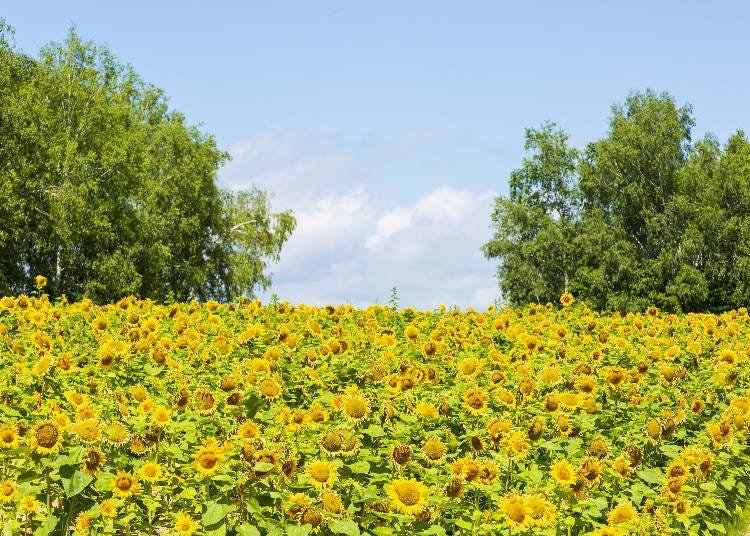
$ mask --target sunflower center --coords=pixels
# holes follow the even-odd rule
[[[310,467],[310,474],[316,481],[320,482],[324,482],[328,480],[330,476],[330,467],[326,464],[316,464]]]
[[[59,430],[53,423],[44,423],[36,430],[36,441],[38,445],[44,448],[52,448],[57,443],[59,436]]]
[[[4,430],[1,435],[0,438],[1,441],[6,444],[13,443],[15,436],[14,432],[11,430]]]
[[[123,477],[118,480],[117,485],[118,489],[122,491],[128,491],[132,487],[132,483],[131,479],[127,477]]]
[[[362,418],[366,415],[368,407],[367,402],[360,398],[356,397],[345,400],[343,405],[345,413],[350,417],[356,419]]]
[[[509,518],[516,523],[521,524],[526,517],[526,510],[523,504],[517,503],[513,503],[508,506],[507,512],[508,518]]]
[[[414,486],[409,483],[403,483],[396,487],[396,492],[400,501],[407,506],[411,506],[415,505],[419,502],[420,498],[420,494],[418,489]]]
[[[199,458],[199,464],[205,469],[211,469],[215,467],[218,463],[218,459],[212,452],[207,452],[202,454]]]

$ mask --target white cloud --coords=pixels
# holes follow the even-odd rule
[[[369,162],[364,157],[354,158],[335,146],[297,135],[263,135],[233,147],[235,161],[222,171],[221,182],[236,188],[250,186],[249,180],[274,193],[274,208],[293,208],[298,222],[297,229],[283,249],[280,263],[272,267],[273,287],[262,298],[267,300],[272,292],[284,300],[320,305],[342,303],[364,306],[374,302],[387,303],[392,286],[397,286],[401,307],[433,308],[441,303],[482,308],[493,303],[498,294],[495,278],[495,266],[483,257],[480,248],[491,236],[489,225],[495,191],[475,192],[465,187],[459,188],[444,184],[427,188],[409,201],[404,189],[386,193],[381,185],[388,182],[383,176],[355,181],[355,177],[368,177]]]

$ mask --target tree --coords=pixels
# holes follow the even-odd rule
[[[691,144],[692,112],[690,105],[678,106],[669,94],[650,91],[631,94],[622,105],[613,107],[609,130],[604,138],[588,144],[582,156],[565,149],[566,136],[549,128],[527,132],[526,148],[537,152],[510,176],[511,198],[499,197],[492,217],[496,237],[482,248],[488,257],[501,259],[498,271],[501,290],[512,304],[551,301],[568,289],[594,308],[636,312],[652,304],[669,311],[717,311],[746,306],[750,300],[750,144],[741,130],[722,147],[712,134]]]
[[[12,31],[4,24],[0,36],[0,216],[7,225],[0,232],[0,294],[28,292],[37,273],[47,275],[50,295],[86,296],[100,302],[111,301],[130,294],[153,299],[227,299],[268,286],[267,261],[278,260],[280,249],[296,226],[292,213],[270,214],[265,193],[256,189],[236,195],[219,190],[215,173],[230,156],[217,148],[214,138],[187,124],[183,115],[169,109],[163,91],[143,81],[130,66],[121,65],[107,49],[81,40],[73,29],[64,42],[43,48],[37,61],[16,51],[12,41]],[[259,216],[239,234],[234,217],[243,211]]]
[[[575,264],[575,255],[572,249],[574,225],[578,209],[575,189],[575,171],[579,155],[577,150],[569,146],[567,133],[555,129],[554,123],[546,123],[539,129],[526,129],[525,150],[532,156],[523,160],[522,167],[510,173],[510,197],[498,197],[492,219],[495,232],[493,239],[482,247],[486,257],[501,259],[498,275],[503,296],[512,303],[545,302],[568,291]]]

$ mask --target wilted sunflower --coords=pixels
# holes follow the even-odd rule
[[[344,512],[344,506],[341,497],[334,490],[328,489],[324,489],[320,495],[321,506],[324,511],[335,514],[340,514]]]
[[[410,446],[401,443],[394,446],[391,451],[390,457],[393,462],[398,466],[403,466],[407,464],[411,459],[412,454],[412,450]]]
[[[427,489],[425,485],[415,479],[396,479],[386,486],[386,492],[391,499],[391,503],[394,509],[400,513],[406,515],[415,515],[421,513],[423,509],[427,506],[426,497]]]
[[[337,476],[337,471],[334,465],[327,461],[313,461],[307,465],[305,472],[309,482],[318,489],[332,486]]]
[[[601,476],[605,469],[604,465],[597,457],[588,456],[582,460],[578,469],[577,474],[581,476],[585,481],[586,485],[591,486],[601,481]]]
[[[86,451],[82,460],[81,465],[82,470],[88,474],[93,475],[102,468],[106,460],[105,454],[99,448],[93,448]]]
[[[196,401],[197,406],[196,410],[201,415],[207,415],[211,414],[216,410],[217,404],[217,398],[207,387],[200,387],[194,394],[194,398]]]
[[[336,430],[329,430],[323,434],[320,440],[320,446],[323,451],[330,455],[339,453],[342,447],[344,439],[341,433]]]
[[[121,498],[126,498],[138,492],[140,487],[137,478],[131,473],[122,471],[118,471],[117,474],[112,477],[110,481],[110,488],[115,495]]]
[[[60,448],[62,444],[62,431],[53,420],[48,420],[36,424],[31,431],[30,436],[31,445],[35,452],[42,454],[51,454],[57,452]]]

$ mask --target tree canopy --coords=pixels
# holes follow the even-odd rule
[[[183,115],[168,108],[165,92],[143,81],[130,66],[121,64],[106,48],[84,41],[72,29],[64,42],[49,44],[35,59],[16,50],[11,29],[0,20],[0,242],[0,295],[29,292],[38,273],[48,277],[48,293],[105,302],[129,295],[159,300],[228,299],[269,287],[268,263],[278,261],[281,248],[297,225],[291,211],[272,214],[266,193],[255,188],[241,192],[222,191],[216,184],[217,170],[230,156],[217,148],[214,138],[188,123]]]
[[[569,291],[595,308],[634,312],[652,304],[669,311],[717,311],[746,306],[750,301],[750,144],[741,129],[722,146],[711,133],[693,143],[690,132],[695,122],[690,105],[678,106],[670,94],[648,91],[631,94],[622,105],[613,107],[607,135],[580,151],[570,146],[568,135],[551,122],[526,132],[526,156],[520,168],[511,173],[509,196],[498,196],[492,218],[494,237],[482,247],[486,257],[499,259],[498,278],[504,298],[512,304],[553,301]]]

